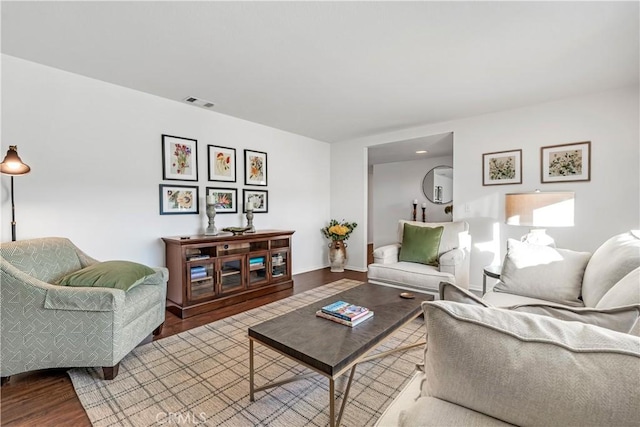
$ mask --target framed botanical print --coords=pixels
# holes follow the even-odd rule
[[[218,188],[206,187],[206,195],[211,196],[214,203],[216,213],[220,214],[231,213],[237,213],[237,189],[233,188]],[[209,197],[207,197],[206,201],[210,201]]]
[[[208,145],[208,180],[211,181],[236,182],[236,150],[232,148],[213,145]]]
[[[581,142],[541,147],[541,183],[590,181],[590,153],[591,141]]]
[[[160,211],[160,215],[179,214],[199,214],[198,203],[199,194],[197,186],[170,185],[160,184],[159,189]]]
[[[268,212],[268,192],[265,190],[259,190],[243,189],[243,198],[244,202],[242,211],[246,213],[248,208],[252,208],[254,213],[264,213]]]
[[[173,180],[198,181],[197,158],[197,140],[162,134],[163,180]]]
[[[522,149],[488,153],[483,154],[483,186],[511,184],[522,184]]]
[[[245,185],[267,186],[267,154],[268,153],[244,149],[245,165]]]

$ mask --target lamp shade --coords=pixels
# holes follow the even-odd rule
[[[565,227],[574,225],[574,192],[543,192],[538,191],[527,193],[513,193],[505,195],[505,211],[506,223],[510,225],[516,225],[538,227]]]
[[[17,146],[10,146],[4,159],[0,165],[0,172],[4,174],[11,175],[22,175],[27,173],[31,170],[29,166],[22,162],[17,152]]]

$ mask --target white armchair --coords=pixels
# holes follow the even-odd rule
[[[374,263],[368,266],[368,278],[369,282],[419,291],[427,291],[437,293],[440,281],[451,281],[462,288],[469,289],[470,240],[468,223],[464,221],[433,223],[400,220],[398,226],[398,243],[382,246],[373,251]],[[434,266],[411,262],[399,261],[399,256],[402,243],[404,224],[427,227],[444,227],[438,250],[439,266]]]

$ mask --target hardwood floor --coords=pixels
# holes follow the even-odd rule
[[[48,369],[11,376],[9,383],[0,388],[0,426],[91,426],[90,422],[76,395],[65,369]],[[153,339],[159,339],[236,314],[243,311],[250,309],[345,278],[366,281],[366,273],[347,271],[343,273],[331,273],[328,268],[301,274],[294,275],[294,289],[269,295],[209,313],[205,313],[186,319],[181,319],[167,311],[163,333]]]

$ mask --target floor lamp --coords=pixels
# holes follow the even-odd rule
[[[11,197],[12,219],[11,225],[12,229],[12,241],[16,241],[16,227],[15,214],[14,191],[14,182],[13,180],[15,175],[22,175],[30,172],[30,167],[24,163],[22,161],[18,155],[17,150],[17,146],[10,146],[4,159],[0,165],[0,173],[12,176],[11,177]]]

